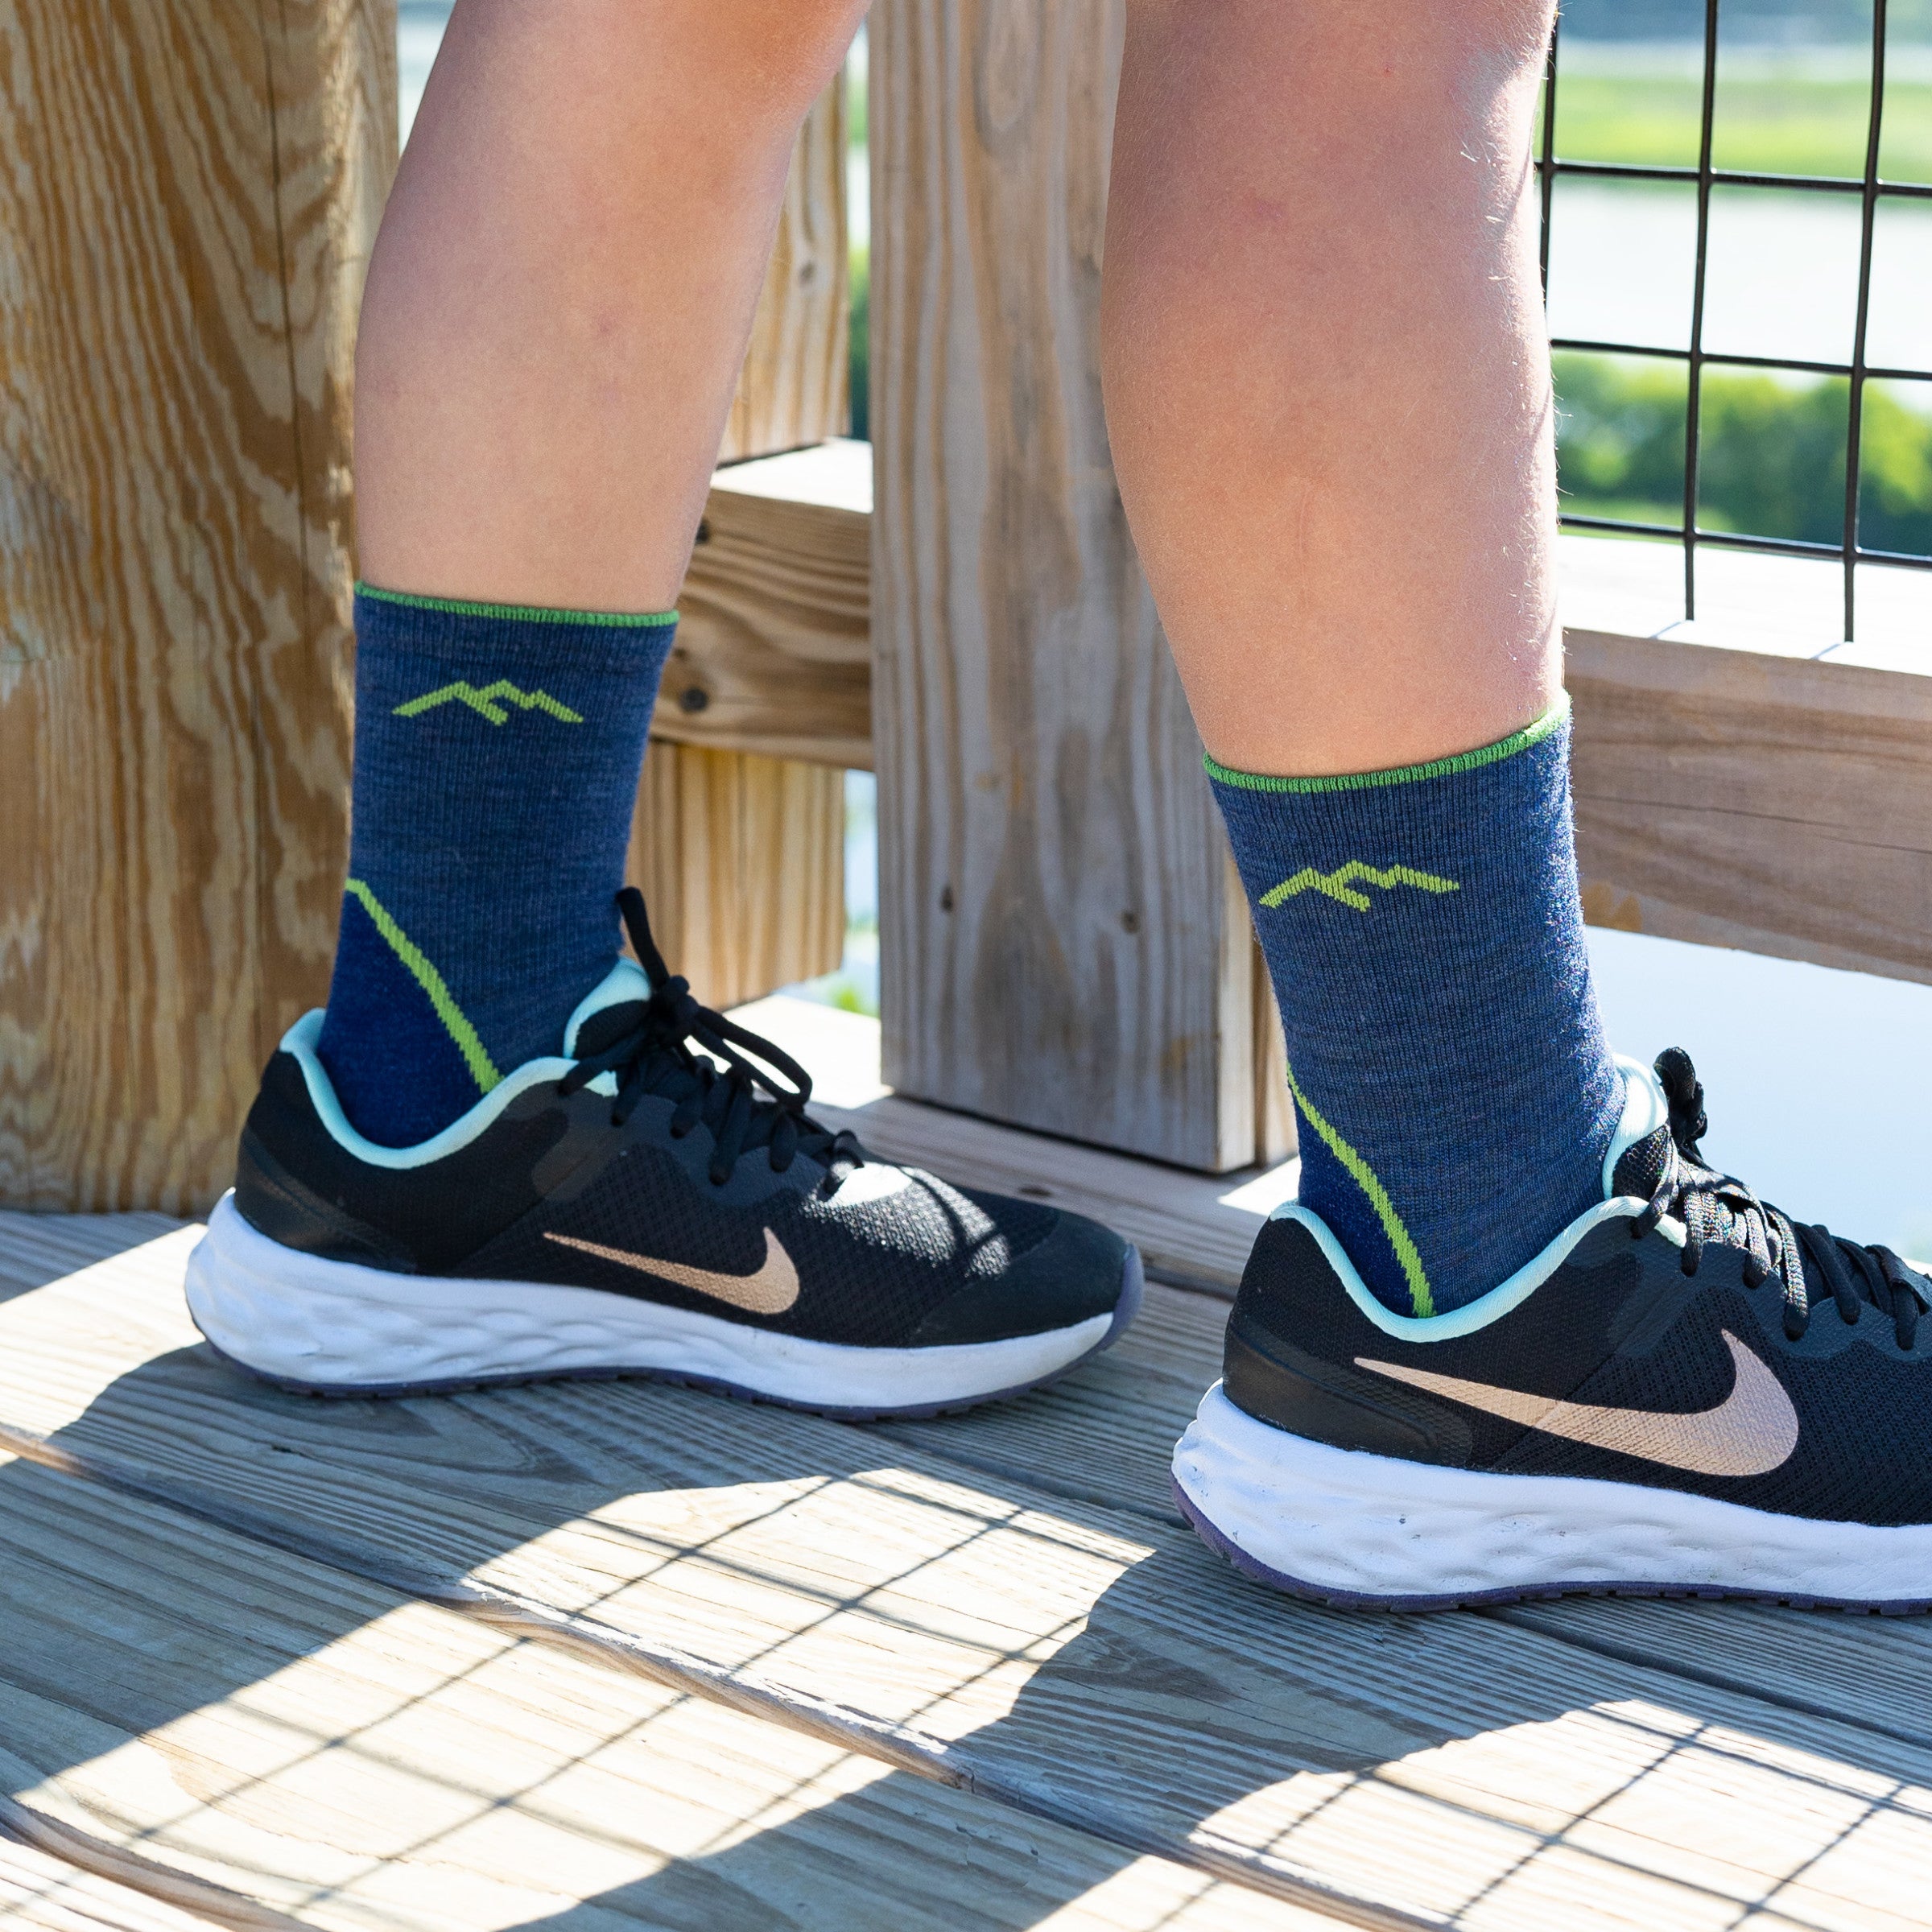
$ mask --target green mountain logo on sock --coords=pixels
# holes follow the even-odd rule
[[[460,679],[396,706],[394,715],[411,718],[452,701],[464,703],[493,725],[502,726],[510,716],[502,700],[526,710],[542,710],[566,724],[580,724],[583,716],[540,689],[527,693],[508,679],[500,679],[481,689]]]
[[[1272,910],[1304,891],[1314,890],[1357,911],[1366,912],[1372,903],[1367,894],[1351,889],[1356,881],[1364,881],[1388,891],[1403,885],[1438,895],[1459,891],[1459,883],[1400,865],[1384,869],[1359,861],[1351,861],[1327,874],[1307,866],[1261,896],[1260,905]]]

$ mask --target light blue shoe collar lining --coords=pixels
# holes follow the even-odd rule
[[[480,1098],[473,1107],[433,1137],[412,1147],[386,1147],[367,1139],[350,1125],[316,1051],[325,1014],[319,1008],[303,1016],[285,1034],[280,1045],[300,1066],[316,1113],[340,1146],[363,1163],[393,1170],[408,1170],[444,1159],[478,1138],[521,1094],[535,1087],[559,1080],[576,1064],[572,1057],[545,1056],[527,1062]],[[580,1027],[595,1013],[622,1001],[649,998],[650,980],[634,961],[622,959],[573,1012],[564,1030],[565,1055],[573,1055]],[[614,1077],[606,1072],[587,1084],[590,1090],[613,1096],[617,1091]]]
[[[1389,1309],[1369,1290],[1328,1227],[1317,1215],[1292,1201],[1275,1208],[1270,1218],[1294,1220],[1307,1227],[1356,1306],[1380,1331],[1414,1344],[1443,1342],[1476,1332],[1513,1311],[1552,1275],[1587,1234],[1608,1221],[1637,1216],[1648,1204],[1639,1198],[1610,1195],[1616,1166],[1628,1148],[1668,1121],[1668,1106],[1651,1069],[1619,1055],[1616,1063],[1624,1079],[1624,1109],[1603,1166],[1603,1187],[1607,1198],[1571,1223],[1546,1248],[1498,1286],[1463,1307],[1430,1317],[1405,1316]],[[1683,1230],[1667,1218],[1658,1224],[1658,1232],[1680,1245]]]

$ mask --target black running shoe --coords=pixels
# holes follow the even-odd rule
[[[529,1062],[430,1142],[401,1150],[370,1144],[349,1125],[314,1049],[323,1014],[312,1012],[292,1028],[270,1064],[242,1137],[236,1189],[217,1206],[188,1267],[188,1301],[198,1327],[222,1354],[267,1381],[320,1394],[396,1394],[567,1377],[656,1376],[849,1418],[930,1414],[1038,1386],[1112,1342],[1132,1318],[1141,1288],[1137,1251],[1099,1224],[1034,1203],[954,1188],[928,1174],[877,1162],[808,1116],[809,1079],[785,1054],[697,1003],[654,952],[639,895],[627,890],[622,908],[642,968],[625,960],[571,1018],[561,1057]]]
[[[1174,1468],[1179,1502],[1203,1537],[1245,1572],[1327,1604],[1418,1609],[1582,1592],[1723,1596],[1901,1611],[1932,1608],[1932,1282],[1892,1253],[1794,1222],[1702,1161],[1703,1092],[1687,1055],[1672,1049],[1650,1072],[1628,1061],[1623,1125],[1605,1163],[1605,1197],[1513,1277],[1472,1305],[1426,1319],[1396,1315],[1371,1296],[1323,1222],[1298,1206],[1279,1208],[1258,1239],[1228,1325],[1224,1372],[1177,1447]]]

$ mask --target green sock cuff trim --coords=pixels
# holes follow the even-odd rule
[[[386,943],[427,994],[481,1092],[486,1093],[499,1084],[502,1077],[434,965],[409,939],[365,882],[352,877],[346,881],[345,890],[363,906]]]
[[[1541,742],[1568,720],[1571,707],[1566,691],[1542,718],[1495,744],[1459,754],[1388,770],[1307,778],[1283,778],[1245,773],[1221,765],[1210,755],[1203,754],[1203,766],[1211,778],[1220,782],[1253,791],[1291,794],[1315,794],[1353,791],[1440,778],[1496,763]]]
[[[1346,1141],[1307,1097],[1290,1066],[1286,1071],[1287,1084],[1304,1118],[1367,1196],[1396,1254],[1410,1292],[1413,1315],[1425,1318],[1436,1315],[1432,1293],[1418,1249],[1383,1185],[1356,1150]]]
[[[610,613],[464,601],[390,591],[358,581],[357,593],[369,599],[402,607],[469,617],[595,627],[625,628],[663,628],[678,622],[677,611],[649,613]]]

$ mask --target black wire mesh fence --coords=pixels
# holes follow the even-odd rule
[[[1684,615],[1697,615],[1698,554],[1702,546],[1835,561],[1843,568],[1844,637],[1854,637],[1859,565],[1869,563],[1932,571],[1932,556],[1870,547],[1860,540],[1866,389],[1872,382],[1925,382],[1929,368],[1880,366],[1868,362],[1874,239],[1880,205],[1890,200],[1932,201],[1932,184],[1886,179],[1879,171],[1886,104],[1889,0],[1872,0],[1870,88],[1862,174],[1769,173],[1718,167],[1713,163],[1719,80],[1720,0],[1704,0],[1697,159],[1694,166],[1567,159],[1558,150],[1558,109],[1563,71],[1562,26],[1551,42],[1546,70],[1537,170],[1541,200],[1542,273],[1547,291],[1559,179],[1573,177],[1604,182],[1678,184],[1695,188],[1696,220],[1688,336],[1685,346],[1557,336],[1553,350],[1650,359],[1682,366],[1686,378],[1682,518],[1669,522],[1565,512],[1565,529],[1673,539],[1682,544]],[[1735,188],[1778,189],[1857,200],[1860,215],[1857,282],[1850,360],[1837,361],[1708,350],[1705,338],[1713,190]],[[1838,378],[1847,386],[1843,535],[1838,543],[1714,529],[1699,516],[1707,369],[1714,365],[1799,378]]]

